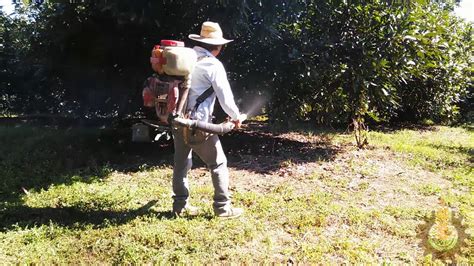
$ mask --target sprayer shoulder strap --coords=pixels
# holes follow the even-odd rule
[[[194,107],[194,110],[198,110],[197,109],[202,102],[203,102],[210,96],[214,93],[213,87],[211,86],[199,96],[198,97],[196,100],[196,103]]]

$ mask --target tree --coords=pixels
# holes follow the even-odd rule
[[[282,28],[292,48],[285,63],[288,67],[281,68],[280,75],[286,78],[279,83],[282,88],[279,98],[274,101],[273,116],[291,117],[290,119],[310,119],[324,123],[347,123],[353,121],[363,121],[368,118],[375,122],[392,121],[399,119],[415,121],[424,118],[440,120],[452,118],[456,111],[455,105],[464,94],[468,86],[472,64],[468,61],[472,53],[471,26],[463,24],[437,4],[427,4],[422,6],[412,5],[406,8],[400,5],[376,1],[352,3],[341,1],[322,2],[313,1],[301,11],[298,21],[291,23],[282,23]],[[410,35],[414,30],[425,41],[413,45],[412,40],[418,38]],[[282,109],[291,110],[291,114],[283,114]],[[415,62],[423,62],[420,66]],[[410,109],[408,116],[406,110]]]
[[[346,124],[355,121],[387,122],[401,120],[435,119],[439,121],[456,119],[457,101],[464,99],[466,90],[470,86],[472,43],[472,25],[463,24],[449,13],[456,1],[366,1],[331,0],[295,1],[248,0],[244,1],[185,1],[179,0],[161,1],[141,0],[135,1],[115,0],[111,1],[90,1],[72,4],[67,1],[48,1],[30,6],[11,22],[10,31],[15,37],[11,45],[16,64],[10,66],[13,71],[9,75],[22,81],[14,84],[14,89],[2,94],[17,97],[12,110],[19,112],[45,112],[92,117],[121,117],[139,113],[141,84],[151,71],[148,61],[151,48],[163,38],[186,40],[189,33],[199,31],[201,23],[206,20],[218,21],[228,38],[237,40],[224,49],[222,60],[226,65],[234,90],[239,98],[253,98],[257,95],[271,95],[271,101],[266,107],[273,122],[310,121],[318,123]]]

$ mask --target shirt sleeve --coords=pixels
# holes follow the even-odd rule
[[[235,103],[234,98],[230,85],[228,81],[226,72],[223,65],[219,61],[215,68],[215,75],[212,84],[214,90],[221,106],[224,111],[230,116],[232,120],[237,120],[240,115],[239,109]]]

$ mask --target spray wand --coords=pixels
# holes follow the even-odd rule
[[[204,121],[195,120],[178,117],[173,119],[173,125],[183,127],[187,127],[191,129],[198,129],[205,132],[209,133],[222,135],[227,133],[233,130],[236,126],[235,122],[231,121],[228,121],[218,124],[209,123]],[[247,119],[247,114],[241,114],[239,117],[239,121],[242,122]]]

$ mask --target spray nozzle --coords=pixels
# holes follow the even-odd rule
[[[240,114],[238,119],[241,123],[246,120],[247,120],[248,116],[247,114]]]
[[[237,129],[240,128],[243,122],[244,121],[248,118],[247,114],[240,114],[237,119],[232,121],[228,120],[228,122],[229,122],[234,126],[232,127]]]

